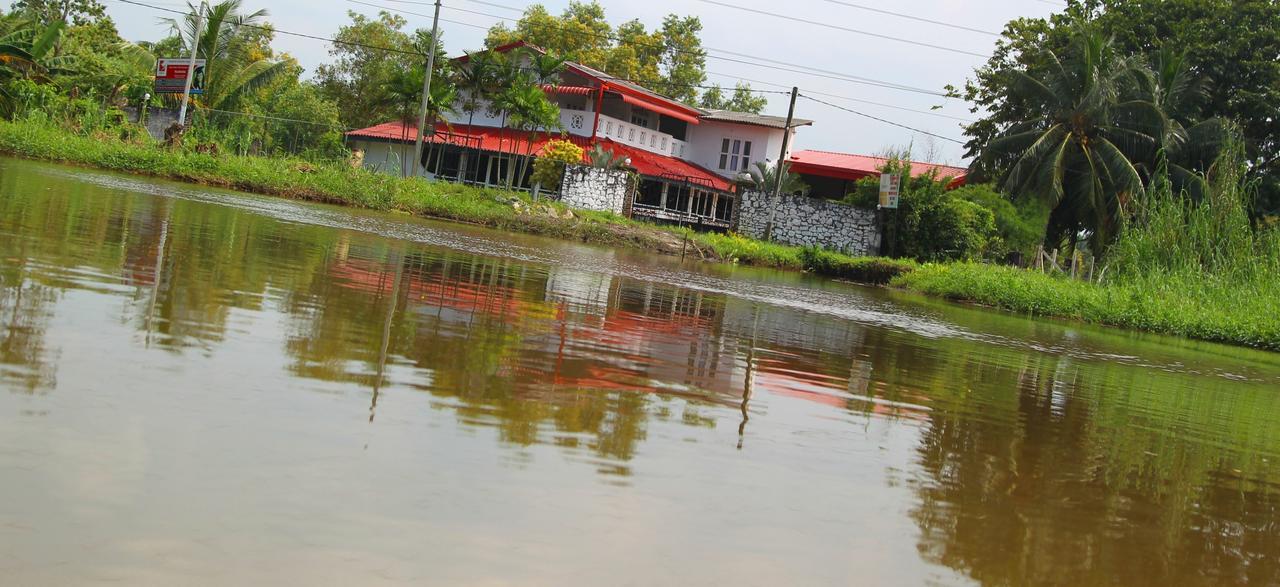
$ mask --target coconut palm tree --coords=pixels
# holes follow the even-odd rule
[[[1050,212],[1046,232],[1046,242],[1074,241],[1082,233],[1093,235],[1103,244],[1110,241],[1129,202],[1144,184],[1134,161],[1164,143],[1169,126],[1162,110],[1148,99],[1130,98],[1135,81],[1144,76],[1144,65],[1136,58],[1118,55],[1110,41],[1093,31],[1082,29],[1075,40],[1074,53],[1066,61],[1047,51],[1048,72],[1037,78],[1025,71],[1005,71],[1008,91],[1038,106],[1038,115],[1013,126],[988,146],[982,157],[1014,157],[1016,161],[1003,181],[1004,188],[1015,196],[1038,198]]]
[[[239,99],[268,84],[289,70],[289,63],[265,57],[259,41],[262,35],[261,23],[268,14],[266,10],[258,10],[248,14],[241,13],[242,0],[225,0],[218,4],[209,6],[204,16],[204,27],[200,32],[197,57],[206,60],[203,96],[196,99],[199,104],[212,109],[227,109],[233,107]],[[197,15],[198,7],[188,2],[191,12],[181,20],[170,19],[166,21],[188,48],[196,35]]]

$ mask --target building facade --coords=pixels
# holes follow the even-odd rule
[[[596,144],[624,159],[641,180],[629,212],[635,216],[714,229],[728,229],[734,214],[739,182],[746,171],[760,161],[774,162],[782,155],[783,136],[812,121],[796,120],[788,130],[783,118],[695,108],[584,65],[567,62],[556,84],[542,86],[549,99],[560,108],[559,128],[532,132],[513,129],[506,113],[461,89],[457,102],[474,105],[465,111],[450,111],[429,136],[421,162],[412,162],[417,129],[413,123],[391,122],[347,133],[349,147],[364,151],[364,165],[372,169],[475,184],[530,189],[531,166],[527,163],[551,140],[563,137],[587,149]],[[540,49],[524,43],[512,43],[492,50],[511,54],[527,67]],[[455,60],[457,67],[470,67],[470,55]]]

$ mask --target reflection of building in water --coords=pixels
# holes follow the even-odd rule
[[[737,407],[747,383],[747,349],[754,345],[752,386],[770,393],[847,409],[853,398],[865,398],[870,388],[872,365],[858,357],[865,344],[863,326],[797,309],[760,304],[694,289],[573,268],[528,271],[526,266],[462,255],[446,258],[406,256],[402,288],[406,312],[415,322],[432,324],[430,330],[418,327],[418,345],[425,347],[452,346],[459,349],[442,356],[402,351],[418,359],[422,368],[449,371],[469,368],[461,358],[484,344],[486,356],[480,360],[492,367],[484,377],[473,373],[455,379],[463,388],[490,387],[504,380],[512,393],[544,396],[571,389],[619,390],[676,394]],[[328,275],[341,286],[386,296],[395,274],[380,262],[352,256],[333,264]]]

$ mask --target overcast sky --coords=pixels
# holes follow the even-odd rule
[[[939,92],[948,83],[959,84],[984,58],[761,15],[698,0],[600,0],[612,25],[637,17],[652,29],[668,13],[700,16],[703,26],[703,46]],[[994,47],[994,36],[862,10],[841,3],[873,7],[985,31],[999,32],[1007,21],[1022,16],[1044,16],[1056,8],[1050,0],[804,0],[729,0],[726,4],[774,13],[986,55]],[[962,139],[960,121],[940,115],[971,119],[967,104],[958,100],[765,68],[714,58],[715,54],[734,59],[743,58],[713,51],[707,60],[708,82],[732,87],[739,78],[751,79],[753,88],[775,90],[794,85],[814,93],[814,97],[877,117],[950,138]],[[939,163],[963,164],[963,147],[801,98],[796,116],[815,120],[814,126],[800,129],[795,147],[877,155],[887,147],[913,144],[916,158],[925,158],[932,147]],[[243,0],[247,9],[266,8],[277,29],[329,37],[347,20],[347,10],[373,15],[379,9],[343,0]],[[481,47],[486,29],[499,19],[462,11],[482,12],[517,19],[519,12],[493,6],[524,7],[531,3],[520,0],[444,0],[442,31],[447,50],[453,55]],[[106,6],[125,39],[156,40],[167,34],[157,20],[170,14],[108,0]],[[328,58],[329,45],[321,41],[279,34],[273,46],[296,57],[309,72]],[[412,28],[430,29],[430,6],[384,0],[366,0],[371,4],[428,15],[403,14]],[[786,115],[787,95],[771,95],[766,113]],[[569,0],[542,2],[554,13],[560,13]],[[185,4],[171,0],[147,3],[168,8],[185,8]],[[854,102],[847,98],[879,103]]]

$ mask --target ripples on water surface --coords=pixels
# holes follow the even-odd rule
[[[1013,317],[794,275],[680,263],[670,259],[33,163],[0,159],[0,574],[6,584],[816,584],[1273,584],[1279,581],[1280,368],[1272,354]]]

